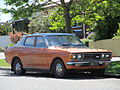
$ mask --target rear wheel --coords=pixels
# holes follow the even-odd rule
[[[101,77],[104,76],[105,70],[106,69],[95,69],[97,70],[92,70],[91,73],[93,76],[97,76]]]
[[[67,73],[67,71],[64,64],[61,60],[60,61],[59,59],[55,61],[53,65],[53,70],[55,77],[61,78],[59,77],[65,77]]]
[[[14,74],[18,75],[22,75],[25,74],[25,69],[24,71],[23,66],[19,59],[16,59],[14,63],[13,62],[13,66]]]

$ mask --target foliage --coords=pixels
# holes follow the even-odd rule
[[[89,42],[93,41],[94,40],[86,39],[81,39],[81,40],[85,45],[89,47]]]
[[[10,66],[4,59],[0,59],[0,67],[10,67]]]
[[[71,22],[71,26],[75,25],[77,23],[78,26],[81,23],[87,23],[85,24],[89,25],[91,31],[92,29],[92,32],[95,32],[95,40],[108,39],[112,38],[116,32],[118,28],[118,24],[120,21],[120,3],[119,5],[120,1],[118,0],[80,0],[77,2],[78,1],[73,2],[70,8],[69,15],[70,13]],[[60,24],[62,28],[63,28],[65,24],[63,22],[59,22],[63,19],[64,14],[63,11],[64,11],[62,6],[61,8],[56,10],[51,16],[53,20],[52,21],[53,25],[52,25],[53,27],[51,28],[55,28],[55,29],[59,27]],[[63,18],[60,18],[61,17]]]
[[[15,20],[17,20],[21,18],[26,18],[31,17],[33,13],[38,11],[42,10],[42,6],[44,6],[45,5],[47,0],[46,1],[42,0],[5,0],[5,4],[11,6],[11,8],[9,9],[3,8],[0,10],[4,13],[12,13],[14,21]],[[45,2],[42,2],[43,1]],[[41,2],[43,3],[40,3]]]
[[[14,34],[12,33],[9,34],[10,36],[11,43],[12,42],[15,44],[22,38],[23,34],[23,32],[15,32]]]
[[[116,36],[120,36],[120,22],[119,24],[119,29],[117,31]]]
[[[92,40],[96,39],[95,38],[95,33],[91,32],[87,37],[87,39]]]
[[[52,13],[50,17],[49,16],[51,27],[49,28],[53,30],[57,29],[57,31],[69,32],[72,33],[71,26],[75,25],[79,25],[81,23],[87,23],[85,24],[89,25],[90,29],[95,32],[95,40],[108,39],[112,38],[116,33],[118,28],[118,24],[120,21],[120,1],[118,0],[70,0],[70,1],[66,3],[65,0],[60,0],[61,3],[53,2],[56,4],[57,3],[58,6],[56,10]],[[46,5],[46,3],[42,4],[39,3],[39,0],[35,0],[35,3],[34,0],[31,4],[27,3],[30,1],[26,0],[5,0],[7,5],[12,5],[17,7],[17,9],[13,8],[7,11],[2,10],[5,12],[9,12],[14,13],[14,16],[17,17],[27,17],[31,16],[34,12],[42,10],[42,6]],[[42,0],[44,1],[46,0]],[[48,0],[50,1],[52,0]],[[65,30],[62,30],[63,29]]]
[[[115,36],[111,39],[120,39],[120,36]]]
[[[88,11],[85,11],[85,19],[84,17],[85,23],[89,24],[92,28],[92,29],[95,33],[95,40],[110,39],[112,38],[117,31],[118,27],[119,28],[118,24],[120,21],[120,12],[117,11],[120,11],[120,6],[119,1],[115,0],[102,0],[98,2],[97,0],[92,0],[88,8]]]
[[[16,44],[8,44],[8,47],[11,47],[15,45]]]
[[[41,14],[39,11],[40,14],[36,17],[33,18],[28,26],[29,28],[29,33],[33,33],[37,32],[42,33],[47,33],[52,31],[49,29],[50,24],[49,26],[49,22],[48,15],[43,15],[41,11]]]
[[[3,53],[4,49],[5,48],[0,47],[0,53],[2,51]]]
[[[10,23],[6,22],[7,23],[0,24],[0,34],[3,35],[8,35],[8,33],[12,31],[12,27]]]
[[[50,21],[50,25],[52,26],[48,27],[52,30],[56,30],[58,32],[66,32],[64,31],[65,25],[65,21],[63,15],[63,8],[59,7],[57,8],[55,8],[48,18]]]
[[[119,20],[118,22],[119,18],[120,17],[114,18],[107,16],[109,17],[105,18],[105,20],[100,21],[96,24],[95,28],[94,32],[95,30],[95,40],[109,39],[112,39],[110,38],[114,37],[114,35],[117,31],[119,27],[118,24]]]
[[[106,73],[109,74],[120,74],[120,61],[114,61],[116,62],[112,62],[108,67],[106,70]]]

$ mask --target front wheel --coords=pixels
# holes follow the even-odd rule
[[[59,59],[55,61],[54,64],[53,68],[55,77],[62,78],[60,77],[65,77],[67,73],[67,71],[64,64],[61,60],[59,60]]]
[[[19,62],[21,61],[17,59],[17,61],[16,59],[13,65],[14,74],[19,75],[23,75],[25,73],[25,69],[24,71],[23,66],[21,62]]]

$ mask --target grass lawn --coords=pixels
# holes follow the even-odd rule
[[[0,59],[0,67],[10,67],[10,66],[4,59]]]

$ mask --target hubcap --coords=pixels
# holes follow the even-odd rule
[[[17,63],[16,66],[16,72],[20,72],[21,71],[21,67],[20,63]]]
[[[56,72],[58,75],[62,75],[60,74],[64,71],[63,70],[62,64],[58,63],[56,66]]]

